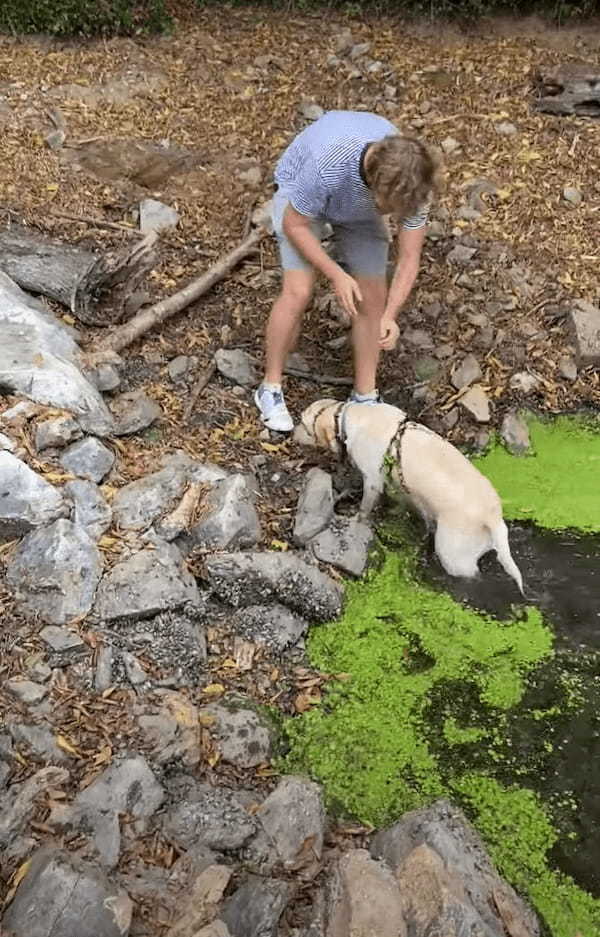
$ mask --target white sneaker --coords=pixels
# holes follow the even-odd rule
[[[356,403],[364,405],[377,405],[383,402],[378,390],[376,390],[374,395],[366,397],[357,394],[354,390],[348,399],[348,403]]]
[[[266,388],[261,385],[256,391],[254,397],[255,402],[261,414],[262,419],[267,428],[273,431],[280,432],[290,432],[293,428],[294,424],[285,402],[284,396],[282,390],[274,391]]]

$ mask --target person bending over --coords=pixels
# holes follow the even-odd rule
[[[297,342],[303,313],[311,300],[318,271],[329,280],[343,309],[351,317],[355,385],[350,399],[355,402],[376,403],[379,397],[375,382],[380,351],[394,349],[399,333],[396,318],[411,291],[418,272],[430,204],[436,182],[436,161],[426,146],[417,138],[401,135],[391,122],[368,112],[330,111],[299,134],[281,156],[275,171],[276,189],[272,204],[272,223],[278,243],[283,273],[282,289],[272,309],[266,329],[266,366],[263,380],[254,397],[266,427],[274,431],[289,432],[294,424],[285,402],[281,382],[287,356]],[[398,221],[398,262],[388,291],[386,274],[389,248],[388,232],[382,216],[393,215]],[[349,272],[336,263],[321,246],[326,222],[332,226],[335,246]]]

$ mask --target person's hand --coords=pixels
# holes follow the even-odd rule
[[[357,316],[358,312],[356,306],[356,302],[362,302],[362,296],[357,282],[340,268],[338,272],[334,275],[331,280],[336,296],[342,307],[349,316],[353,317]]]
[[[393,350],[397,343],[399,336],[399,328],[395,320],[389,317],[383,316],[380,325],[380,339],[379,344],[382,349],[386,351]]]

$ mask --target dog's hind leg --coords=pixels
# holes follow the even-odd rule
[[[363,488],[363,493],[359,511],[359,517],[362,519],[367,519],[373,511],[383,491],[375,485],[369,482],[365,478]]]
[[[476,532],[467,532],[447,526],[443,521],[438,521],[434,541],[435,551],[444,569],[449,575],[458,577],[473,578],[478,575],[478,559],[489,546],[489,537],[483,529],[480,534]]]

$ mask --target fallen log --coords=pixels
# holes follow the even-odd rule
[[[562,66],[546,69],[537,73],[535,80],[538,98],[534,107],[539,111],[561,115],[572,115],[594,117],[600,117],[600,66],[568,64]]]
[[[201,276],[173,295],[143,310],[126,323],[112,331],[110,335],[98,343],[95,351],[101,355],[108,352],[119,352],[156,326],[169,319],[195,301],[231,272],[239,262],[255,251],[259,243],[267,233],[263,227],[258,227],[249,234],[238,246],[222,257]]]
[[[13,225],[0,233],[0,269],[23,289],[34,294],[40,294],[58,302],[70,310],[75,317],[84,324],[106,326],[119,321],[123,316],[127,297],[134,293],[144,277],[156,265],[155,243],[158,237],[153,233],[126,248],[97,254],[73,245],[51,239],[22,227]]]

